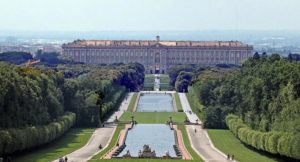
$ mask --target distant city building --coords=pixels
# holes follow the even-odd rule
[[[0,53],[9,52],[26,52],[32,54],[34,57],[38,50],[42,50],[44,52],[54,52],[61,53],[61,46],[58,44],[26,44],[16,45],[12,45],[8,44],[10,45],[0,45]]]
[[[228,64],[240,65],[242,61],[253,55],[253,46],[248,45],[237,41],[161,41],[158,35],[155,40],[76,40],[70,43],[64,44],[62,46],[63,51],[62,52],[64,56],[71,57],[76,61],[91,64],[104,64],[121,63],[138,62],[144,65],[147,73],[165,73],[169,67],[180,64],[201,64],[205,65]]]

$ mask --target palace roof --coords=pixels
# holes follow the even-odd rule
[[[65,44],[62,46],[71,47],[83,47],[104,46],[153,46],[157,45],[173,47],[175,46],[182,47],[195,47],[199,46],[208,47],[250,47],[250,46],[239,41],[171,41],[151,40],[75,40],[75,41]]]

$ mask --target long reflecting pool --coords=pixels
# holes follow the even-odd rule
[[[162,124],[136,124],[132,129],[128,131],[128,134],[126,140],[126,145],[125,149],[117,156],[122,157],[129,149],[131,156],[136,157],[138,156],[139,150],[143,150],[143,147],[145,144],[150,146],[152,150],[155,150],[156,156],[160,157],[164,156],[167,151],[168,151],[171,157],[176,157],[176,155],[173,146],[175,143],[174,131],[170,129],[168,125]]]
[[[172,102],[172,98],[171,94],[164,94],[156,93],[152,94],[142,93],[139,100],[137,107],[137,111],[140,112],[172,112],[174,111]]]

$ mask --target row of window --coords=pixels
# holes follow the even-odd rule
[[[97,63],[110,63],[125,62],[129,62],[136,61],[142,63],[158,63],[167,61],[169,63],[201,63],[206,61],[211,62],[217,62],[221,61],[232,62],[239,61],[244,59],[248,57],[237,57],[233,58],[225,57],[192,57],[178,58],[176,57],[170,58],[164,61],[162,61],[158,58],[145,59],[141,58],[135,58],[121,57],[123,58],[117,57],[108,57],[90,56],[84,57],[76,56],[74,57],[76,61],[86,62]]]
[[[77,55],[81,54],[83,55],[87,53],[89,55],[96,56],[109,56],[113,55],[120,56],[148,56],[152,57],[153,56],[153,52],[149,52],[143,51],[145,52],[131,51],[123,51],[119,50],[113,51],[108,51],[103,50],[95,51],[89,51],[87,52],[83,50],[65,50],[64,52],[67,54],[75,54]],[[186,55],[209,55],[218,54],[225,55],[232,54],[232,55],[236,53],[251,54],[251,51],[229,51],[211,50],[207,50],[203,51],[180,51],[168,52],[167,55],[183,56]]]
[[[225,54],[216,54],[210,55],[212,54],[196,55],[176,55],[170,56],[166,59],[190,59],[188,58],[195,59],[212,58],[227,58],[232,57],[230,58],[239,57],[246,58],[251,56],[251,54],[247,53],[241,53],[235,52],[237,53]],[[115,59],[129,58],[130,59],[149,59],[154,58],[154,56],[150,55],[153,57],[142,56],[144,55],[132,56],[114,55],[110,56],[104,55],[95,55],[75,54],[71,54],[71,56],[76,57],[94,57],[100,59],[108,58]],[[157,58],[165,58],[164,56],[158,55],[156,53],[155,57]]]

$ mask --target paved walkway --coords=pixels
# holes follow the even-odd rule
[[[160,87],[160,78],[159,80],[160,75],[158,74],[154,74],[155,79],[154,80],[154,91],[159,91]]]
[[[87,161],[93,157],[95,155],[100,152],[99,146],[100,144],[104,147],[103,150],[108,145],[113,135],[117,125],[113,124],[109,124],[105,126],[106,127],[96,129],[86,145],[79,149],[65,156],[69,157],[68,158],[68,161],[73,162],[83,162]],[[132,97],[133,93],[129,93],[125,100],[124,100],[120,106],[119,111],[117,111],[106,121],[109,122],[113,122],[117,116],[118,120],[123,113],[123,112],[127,110],[130,101]],[[54,162],[58,162],[59,160],[58,159],[53,161]]]
[[[205,129],[204,129],[199,125],[188,125],[186,127],[191,143],[192,146],[201,157],[204,161],[215,162],[228,162],[227,158],[226,160],[226,155],[224,154],[213,146],[207,133]],[[201,122],[197,116],[192,111],[189,104],[187,99],[185,93],[178,93],[183,107],[183,109],[187,116],[190,121],[190,122],[195,123],[198,119],[198,123],[202,123]],[[196,132],[195,134],[195,130],[196,128]]]
[[[192,159],[191,156],[187,150],[184,144],[184,143],[181,130],[180,131],[177,127],[177,125],[173,125],[173,129],[176,130],[177,141],[178,143],[178,147],[181,151],[182,155],[185,160],[190,160]]]

